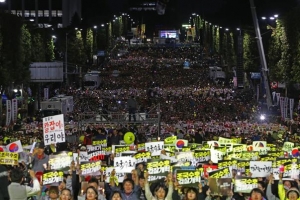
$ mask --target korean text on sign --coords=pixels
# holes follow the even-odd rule
[[[63,114],[59,115],[57,115],[43,118],[43,129],[44,141],[45,145],[49,145],[52,144],[65,142],[65,138],[64,121]]]

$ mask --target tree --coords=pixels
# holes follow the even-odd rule
[[[259,66],[260,61],[259,56],[257,50],[257,43],[254,36],[247,32],[244,32],[243,43],[243,64],[245,72],[258,72],[260,71]]]
[[[44,42],[40,33],[39,30],[33,30],[32,33],[32,50],[31,52],[32,62],[44,62],[46,60],[45,55],[45,47]]]

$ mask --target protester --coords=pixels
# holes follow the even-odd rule
[[[33,182],[33,187],[22,185],[22,183],[24,180],[24,172],[19,169],[13,169],[10,174],[10,179],[11,183],[8,187],[9,196],[11,200],[27,200],[27,197],[30,197],[36,195],[40,192],[40,185],[38,180],[37,179],[33,170],[29,170],[29,174]]]

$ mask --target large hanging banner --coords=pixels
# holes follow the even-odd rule
[[[64,117],[64,116],[62,113],[61,115],[57,115],[43,118],[43,128],[44,144],[47,145],[66,142],[64,141],[66,140],[65,136]]]
[[[11,110],[11,100],[6,100],[6,126],[8,126],[11,122],[11,116],[12,118],[11,113],[12,113]]]
[[[15,123],[17,121],[18,111],[18,100],[16,99],[12,99],[11,106],[11,113],[12,121]]]

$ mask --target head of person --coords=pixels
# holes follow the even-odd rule
[[[146,187],[145,186],[145,178],[142,174],[140,177],[139,175],[139,186],[142,188]]]
[[[257,188],[262,190],[262,192],[265,192],[266,187],[265,182],[262,181],[258,181],[258,187]]]
[[[292,200],[297,200],[300,196],[299,190],[295,187],[291,187],[287,192],[286,195],[287,199]]]
[[[86,200],[97,200],[98,198],[98,192],[93,186],[89,186],[86,190]]]
[[[57,186],[50,186],[49,190],[48,191],[48,195],[51,200],[54,199],[56,200],[59,196],[59,191]]]
[[[61,191],[60,200],[72,200],[72,195],[70,190],[66,188]]]
[[[65,180],[61,181],[60,181],[58,186],[58,190],[61,191],[66,188],[66,184]]]
[[[285,189],[287,190],[291,188],[292,186],[292,185],[291,181],[287,180],[285,180],[283,184]]]
[[[128,178],[126,179],[124,179],[123,182],[123,188],[125,193],[128,194],[132,193],[132,192],[134,188],[134,183],[132,179]]]
[[[252,191],[250,192],[250,196],[251,200],[262,200],[263,198],[263,194],[262,190],[258,188],[256,188],[252,189]]]
[[[43,142],[40,142],[36,144],[35,147],[37,150],[37,154],[38,156],[42,156],[44,153],[45,146]]]
[[[186,189],[185,198],[187,200],[197,200],[198,198],[198,190],[197,192],[196,188],[195,188],[190,187]]]
[[[23,181],[24,175],[23,171],[17,168],[15,169],[13,169],[10,173],[10,178],[11,182],[20,183],[24,182]]]
[[[122,200],[122,197],[120,192],[119,191],[116,191],[112,192],[111,196],[111,200]]]
[[[162,184],[158,184],[155,188],[154,191],[154,195],[158,200],[162,199],[166,199],[165,198],[168,192],[168,189],[164,183],[160,183]]]
[[[98,190],[98,180],[94,177],[92,177],[88,182],[88,186],[92,186],[93,187],[97,190]]]

